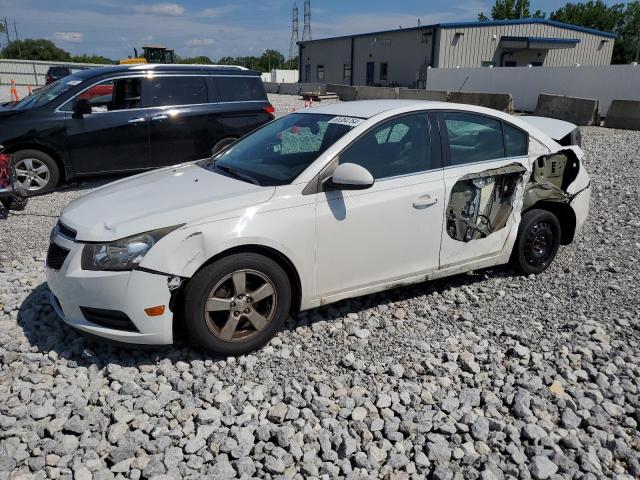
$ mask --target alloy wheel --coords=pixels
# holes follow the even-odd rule
[[[204,315],[207,326],[213,335],[226,342],[238,342],[245,341],[257,335],[267,327],[274,317],[276,310],[277,296],[274,284],[267,276],[260,272],[248,269],[244,269],[232,273],[226,276],[215,285],[208,295],[204,310]]]
[[[524,242],[524,256],[528,264],[535,267],[543,265],[552,255],[555,242],[555,234],[551,225],[547,222],[543,221],[535,224],[531,229]]]
[[[35,158],[26,158],[16,162],[15,168],[17,181],[21,187],[30,192],[37,192],[43,189],[50,183],[51,173],[48,166],[43,162]]]

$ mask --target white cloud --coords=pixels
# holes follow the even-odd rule
[[[212,7],[202,10],[199,14],[200,17],[213,18],[222,16],[232,12],[238,8],[234,5],[225,5],[227,6],[216,7]]]
[[[180,16],[184,14],[185,9],[183,6],[176,3],[156,3],[158,4],[144,5],[137,5],[133,7],[134,11],[141,14],[152,14],[157,15],[176,16]]]
[[[77,32],[54,32],[54,38],[58,40],[73,42],[78,42],[82,41],[84,36],[83,33]]]
[[[213,45],[215,43],[214,39],[208,38],[199,38],[197,39],[193,39],[187,40],[185,41],[185,45],[190,47],[201,46]]]

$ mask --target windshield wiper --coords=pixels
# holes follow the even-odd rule
[[[221,165],[214,161],[214,167],[223,171],[228,174],[229,174],[237,178],[251,183],[256,185],[260,185],[258,181],[252,177],[245,174],[239,172],[233,168],[226,165]]]

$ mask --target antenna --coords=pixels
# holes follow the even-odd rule
[[[303,37],[303,41],[308,41],[312,40],[311,25],[311,0],[305,0],[304,9],[304,24]]]
[[[297,45],[299,38],[299,21],[298,8],[296,3],[294,3],[292,13],[292,30],[290,47],[289,52],[289,59],[291,60],[297,56]]]

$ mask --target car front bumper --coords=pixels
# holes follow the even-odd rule
[[[137,270],[121,272],[104,272],[81,270],[81,257],[83,245],[59,236],[52,241],[69,252],[58,270],[46,266],[46,276],[49,288],[52,293],[51,303],[55,311],[67,324],[80,331],[115,342],[151,345],[165,345],[173,343],[173,315],[169,307],[171,296],[167,276]],[[123,318],[131,320],[127,327],[99,325],[87,319],[87,309],[103,312],[117,312],[120,324]],[[165,306],[163,315],[151,317],[145,313],[145,309],[161,305]]]

